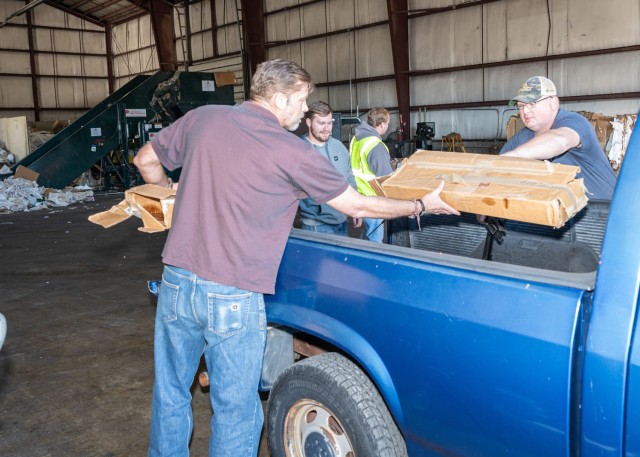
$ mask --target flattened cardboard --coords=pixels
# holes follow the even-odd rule
[[[138,230],[149,233],[167,230],[171,227],[172,214],[176,190],[150,184],[146,184],[125,191],[125,199],[118,204],[106,211],[89,216],[88,220],[105,228],[109,228],[127,219],[133,215],[140,218],[143,224]]]
[[[221,86],[220,87],[228,85],[232,85],[237,83],[236,77],[234,72],[214,72],[214,78],[217,86]]]
[[[36,182],[39,176],[39,173],[21,165],[19,165],[16,169],[14,176],[16,178],[21,178]]]
[[[444,180],[445,186],[441,194],[441,199],[459,211],[558,227],[563,226],[568,220],[585,206],[588,201],[582,179],[576,179],[579,167],[536,160],[481,154],[444,152],[440,151],[417,151],[393,174],[376,180],[374,188],[378,194],[397,199],[417,199],[432,191]]]

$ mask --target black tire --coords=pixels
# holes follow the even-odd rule
[[[325,353],[294,364],[279,376],[269,396],[268,407],[268,440],[271,457],[407,457],[407,452],[403,438],[377,389],[366,375],[351,361],[336,353]]]

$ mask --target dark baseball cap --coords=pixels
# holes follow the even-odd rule
[[[510,101],[509,105],[514,106],[517,102],[530,103],[547,96],[556,96],[557,94],[556,88],[553,82],[544,76],[535,76],[530,78],[519,88],[515,97]]]

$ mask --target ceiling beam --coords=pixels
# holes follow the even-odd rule
[[[45,0],[44,4],[57,9],[66,13],[74,16],[91,23],[98,26],[103,27],[105,26],[105,23],[95,18],[88,15],[82,13],[78,11],[67,7],[63,5],[59,4],[52,0]]]
[[[94,6],[90,8],[84,9],[84,13],[88,15],[92,15],[94,12],[102,10],[102,9],[113,5],[117,3],[121,0],[109,0],[105,2]]]
[[[115,25],[115,23],[124,19],[124,23],[135,18],[149,14],[149,12],[133,6],[130,7],[125,9],[119,9],[101,17],[101,19],[104,23],[106,27],[107,24],[111,25]],[[138,10],[141,14],[139,15],[137,14]]]
[[[23,14],[29,11],[40,4],[44,2],[44,0],[34,0],[28,3],[24,6],[5,18],[3,22],[0,22],[0,27],[7,25],[10,20]]]
[[[397,98],[399,115],[399,122],[398,141],[404,140],[404,132],[408,132],[407,127],[410,117],[409,65],[408,15],[407,0],[387,0],[391,45]]]

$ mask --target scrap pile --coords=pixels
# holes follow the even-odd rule
[[[34,181],[24,178],[12,176],[0,181],[0,212],[30,211],[55,207],[67,206],[70,204],[83,201],[94,201],[94,196],[93,191],[89,187],[78,186],[61,190],[49,189],[40,186]]]

